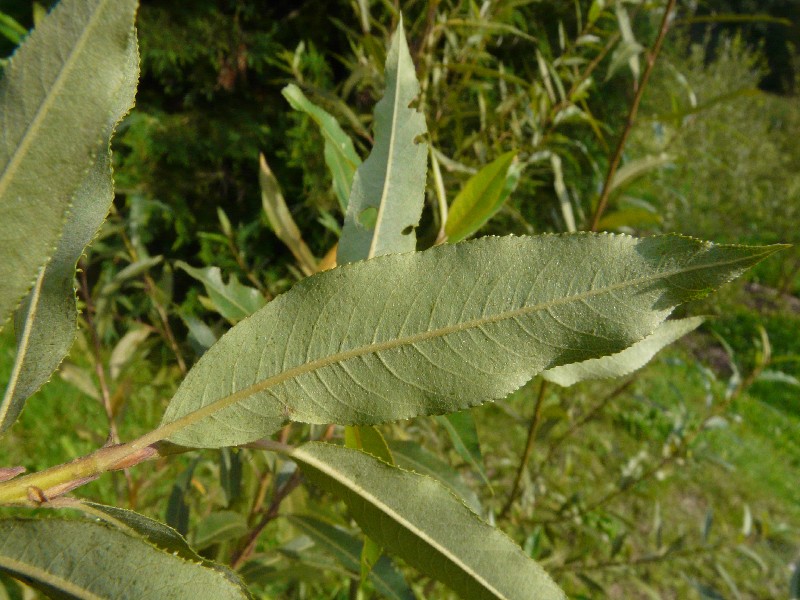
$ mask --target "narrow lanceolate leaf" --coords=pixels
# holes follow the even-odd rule
[[[643,367],[662,349],[697,328],[704,321],[704,317],[691,317],[683,319],[667,321],[663,323],[649,336],[618,353],[603,357],[557,367],[543,372],[541,377],[562,387],[568,387],[582,381],[622,377]]]
[[[391,466],[359,451],[321,443],[309,443],[291,453],[309,480],[341,498],[348,506],[350,513],[367,535],[420,571],[438,579],[466,598],[479,600],[486,599],[554,600],[567,598],[540,566],[532,560],[505,534],[485,523],[442,485],[435,480]]]
[[[207,598],[241,600],[249,597],[243,585],[228,575],[158,549],[147,542],[100,523],[55,519],[5,519],[0,522],[0,571],[22,579],[52,597],[91,600],[114,598]]]
[[[331,524],[309,516],[291,516],[289,521],[339,562],[346,569],[355,577],[360,568],[360,557],[363,552],[361,543],[355,536],[344,530]],[[382,556],[377,562],[369,573],[369,578],[377,591],[382,597],[394,600],[414,600],[415,597],[402,575],[388,557]]]
[[[333,188],[343,213],[346,213],[354,176],[357,169],[361,163],[361,159],[356,152],[351,139],[342,129],[334,117],[324,110],[311,102],[295,84],[289,84],[281,92],[293,109],[307,113],[318,126],[324,140],[324,155],[326,164],[332,176]]]
[[[451,205],[449,211],[445,230],[447,234],[449,242],[454,243],[466,238],[478,231],[500,208],[510,194],[511,190],[507,183],[509,171],[517,152],[512,151],[504,154],[485,166],[468,180]]]
[[[651,334],[677,304],[702,296],[780,248],[716,245],[676,235],[638,239],[623,235],[581,233],[530,237],[487,238],[351,264],[307,278],[232,329],[201,357],[170,402],[157,435],[186,446],[213,447],[243,444],[271,434],[288,419],[305,423],[374,424],[425,415],[450,413],[505,396],[545,369],[615,353]]]
[[[0,326],[34,284],[41,268],[53,254],[74,196],[96,159],[101,146],[106,149],[115,124],[128,109],[129,104],[119,102],[120,95],[128,94],[136,79],[128,67],[136,45],[133,26],[136,0],[64,0],[48,15],[14,55],[0,82],[0,282]]]
[[[262,205],[271,227],[277,236],[289,249],[295,257],[301,269],[306,276],[310,275],[317,271],[317,262],[314,256],[303,239],[302,235],[293,218],[284,198],[278,182],[262,153],[259,157],[259,179],[262,196]]]
[[[372,151],[356,172],[338,251],[337,263],[341,264],[389,253],[409,252],[416,248],[416,236],[414,229],[418,224],[423,208],[427,166],[427,143],[417,139],[427,132],[424,116],[414,108],[409,107],[419,94],[419,85],[400,21],[388,51],[385,74],[387,91],[375,107],[375,142]]]

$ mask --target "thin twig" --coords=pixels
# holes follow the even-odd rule
[[[609,165],[599,201],[592,220],[590,231],[596,231],[602,216],[607,207],[611,191],[611,185],[618,169],[624,148],[631,132],[645,88],[652,72],[670,24],[670,19],[677,0],[668,0],[657,37],[650,52],[648,53],[645,70],[635,94],[623,131]]]
[[[231,561],[231,568],[235,570],[249,558],[255,549],[258,538],[268,524],[278,517],[281,503],[302,481],[302,476],[298,467],[288,481],[277,490],[268,509],[262,516],[257,525],[248,533],[242,546],[233,555]]]
[[[547,381],[542,379],[530,424],[525,448],[519,464],[512,488],[507,500],[500,513],[500,518],[504,518],[512,506],[518,495],[522,477],[526,469],[531,456],[536,436],[541,420],[541,411],[547,387]]]
[[[539,470],[543,466],[548,463],[556,451],[564,441],[573,435],[581,428],[594,419],[597,414],[603,410],[614,399],[620,395],[632,385],[636,378],[631,378],[608,394],[562,434],[555,438],[551,444],[545,457],[540,465]]]
[[[86,307],[84,317],[91,339],[95,373],[100,387],[101,399],[108,420],[109,428],[108,440],[110,444],[118,444],[120,440],[116,425],[113,405],[103,362],[101,345],[94,322],[94,316],[96,311],[89,288],[87,274],[87,264],[83,258],[80,265],[80,287],[81,295]]]
[[[664,553],[646,555],[641,557],[624,559],[603,561],[590,564],[577,562],[548,567],[550,572],[561,572],[566,571],[573,572],[577,571],[579,572],[612,568],[634,567],[645,564],[654,563],[701,554],[709,553],[719,549],[720,545],[709,545],[693,547]]]

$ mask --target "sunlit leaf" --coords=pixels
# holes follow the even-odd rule
[[[641,239],[618,235],[585,233],[554,236],[488,238],[351,264],[307,278],[229,331],[195,365],[168,406],[158,435],[185,446],[210,447],[243,444],[273,433],[288,419],[306,423],[375,424],[425,415],[450,413],[506,396],[543,370],[618,352],[649,335],[679,303],[702,296],[780,248],[717,245],[679,236],[663,236]]]
[[[375,140],[372,152],[356,171],[336,261],[340,264],[390,253],[413,251],[416,246],[416,228],[422,212],[426,179],[428,144],[418,139],[427,132],[424,115],[409,106],[419,94],[419,85],[403,31],[401,19],[388,51],[385,70],[386,92],[375,108]]]
[[[366,533],[409,564],[424,573],[442,581],[464,597],[472,599],[531,599],[545,600],[566,598],[542,568],[524,554],[520,548],[504,534],[485,523],[442,485],[433,479],[393,467],[362,452],[328,444],[309,443],[293,451],[292,455],[312,482],[336,495],[346,503],[352,516]]]
[[[509,170],[516,155],[517,151],[511,151],[500,156],[492,162],[485,166],[468,180],[456,197],[449,209],[446,230],[449,242],[454,243],[470,236],[480,229],[500,208],[512,191],[507,182],[510,175]]]

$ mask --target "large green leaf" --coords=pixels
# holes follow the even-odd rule
[[[677,304],[702,296],[780,248],[717,245],[675,235],[638,239],[623,235],[581,233],[530,237],[487,238],[351,264],[305,279],[233,328],[207,351],[187,376],[166,410],[161,427],[147,439],[165,438],[184,446],[209,447],[243,444],[271,434],[287,420],[311,423],[373,424],[431,414],[445,414],[505,396],[545,369],[615,353],[651,334]]]
[[[136,45],[133,26],[136,0],[64,0],[43,21],[13,56],[0,82],[0,255],[0,326],[34,284],[41,268],[53,254],[74,196],[100,152],[105,152],[114,127],[130,105],[119,101],[135,84],[135,74],[129,67]]]
[[[542,568],[522,552],[518,546],[504,534],[484,522],[439,482],[427,477],[391,466],[363,452],[322,443],[309,443],[291,453],[312,482],[340,497],[348,506],[350,513],[367,535],[420,571],[440,580],[468,599],[526,599],[549,600],[566,598]]]
[[[466,238],[473,234],[497,212],[510,194],[513,186],[506,183],[512,173],[509,172],[517,152],[511,151],[502,155],[484,167],[469,179],[454,200],[449,210],[445,231],[451,243],[457,242]]]
[[[245,588],[228,574],[209,568],[156,548],[145,541],[101,523],[56,519],[42,519],[34,520],[14,518],[0,521],[0,571],[22,579],[54,598],[73,598],[85,600],[97,600],[109,598],[192,598],[239,599],[249,598]]]
[[[597,379],[603,379],[621,377],[629,374],[643,367],[663,348],[697,328],[705,320],[701,317],[691,317],[683,319],[667,321],[663,323],[649,336],[618,353],[611,355],[576,363],[559,366],[543,372],[542,377],[565,388],[582,381]]]
[[[318,126],[324,140],[324,155],[326,164],[332,175],[333,188],[343,212],[346,213],[354,176],[357,168],[361,165],[361,160],[354,148],[352,140],[342,129],[334,117],[327,112],[311,102],[295,84],[289,84],[281,92],[293,109],[307,113]]]
[[[416,235],[414,229],[418,224],[423,207],[426,178],[427,144],[417,139],[427,132],[424,115],[409,106],[419,94],[419,85],[403,31],[401,20],[388,51],[386,63],[386,92],[375,108],[375,144],[369,156],[359,167],[354,179],[337,256],[339,264],[390,253],[412,251],[416,246]]]

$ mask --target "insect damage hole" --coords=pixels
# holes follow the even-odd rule
[[[371,206],[362,210],[359,214],[357,218],[358,223],[364,228],[369,230],[374,229],[377,219],[378,211],[376,207]]]

